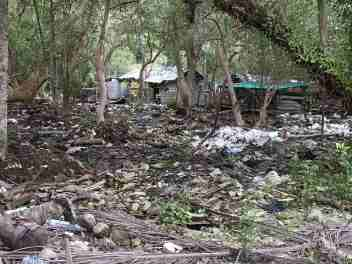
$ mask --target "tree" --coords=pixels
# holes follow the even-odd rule
[[[6,158],[7,144],[7,98],[8,76],[8,41],[7,37],[8,31],[8,4],[7,0],[0,0],[0,159],[3,160]]]
[[[282,18],[269,10],[265,5],[266,1],[259,1],[255,0],[247,1],[235,1],[217,0],[213,2],[217,8],[222,11],[239,20],[244,24],[253,27],[262,32],[274,43],[285,50],[291,57],[291,59],[299,64],[303,65],[313,74],[320,75],[324,75],[329,84],[329,88],[334,89],[336,88],[336,84],[337,76],[327,67],[329,66],[314,58],[312,58],[306,54],[307,50],[299,43],[292,43],[291,39],[292,35],[292,32],[289,26],[283,22]]]
[[[217,27],[220,37],[217,46],[217,54],[219,59],[219,63],[221,66],[223,70],[225,77],[225,84],[228,88],[230,94],[230,98],[232,106],[232,110],[235,121],[237,126],[243,126],[245,123],[242,117],[240,106],[240,103],[236,95],[236,93],[234,89],[234,85],[232,81],[231,72],[229,66],[229,62],[228,53],[226,49],[226,37],[219,23],[214,19],[213,21]]]
[[[327,26],[328,26],[327,6],[326,0],[317,0],[318,4],[319,16],[319,26],[320,40],[320,44],[322,52],[324,53],[327,45],[328,33]]]
[[[104,59],[104,45],[106,30],[110,12],[110,8],[111,0],[105,0],[104,9],[104,13],[103,20],[101,26],[100,33],[97,45],[96,54],[96,76],[98,87],[99,101],[99,105],[97,108],[97,124],[104,122],[104,115],[105,109],[107,102],[107,92],[105,84],[105,80]]]

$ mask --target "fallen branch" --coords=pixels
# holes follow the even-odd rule
[[[84,138],[80,138],[74,142],[74,145],[77,146],[95,145],[104,145],[105,143],[106,142],[102,139],[98,138],[94,139]]]
[[[304,135],[293,135],[288,137],[288,140],[305,139],[317,138],[322,137],[326,138],[327,137],[334,137],[343,136],[343,135],[338,133],[324,134],[318,133],[320,134]]]

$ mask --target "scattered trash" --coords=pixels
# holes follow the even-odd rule
[[[233,156],[239,154],[242,150],[243,149],[234,147],[230,148],[229,146],[225,146],[223,152],[225,156]]]
[[[272,132],[264,131],[257,129],[252,129],[248,130],[243,128],[226,126],[221,128],[216,131],[214,136],[205,141],[203,145],[209,150],[213,149],[220,150],[226,148],[232,152],[238,153],[239,152],[249,145],[262,146],[271,140],[275,141],[279,141],[283,140],[279,136],[279,132]],[[202,140],[197,136],[196,136],[193,143],[193,147],[197,147]]]
[[[39,257],[44,260],[52,260],[57,258],[58,256],[58,254],[50,248],[46,248],[48,247],[45,248],[40,252]]]
[[[166,252],[173,253],[180,253],[183,249],[182,247],[170,242],[166,242],[165,244],[164,242],[163,248]]]
[[[258,206],[268,212],[273,213],[277,213],[285,211],[287,208],[287,206],[285,202],[275,199],[273,199],[269,202],[271,203],[262,204],[258,204]]]
[[[53,219],[49,219],[47,222],[48,230],[63,232],[81,233],[81,227],[77,224],[72,224],[68,222],[64,221],[57,220]]]
[[[40,258],[41,257],[35,256],[27,256],[25,257],[24,257],[21,263],[22,264],[46,264],[48,263]]]
[[[269,174],[268,172],[264,178],[265,182],[270,185],[274,186],[278,185],[282,183],[282,179],[276,171],[270,171]]]

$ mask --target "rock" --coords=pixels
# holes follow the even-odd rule
[[[211,172],[210,175],[212,177],[214,177],[222,175],[222,171],[218,168],[217,168]]]
[[[138,248],[143,246],[143,241],[141,239],[137,238],[133,238],[131,241],[131,246],[134,248]]]
[[[111,239],[115,244],[119,246],[130,247],[131,243],[130,237],[128,232],[121,230],[117,228],[114,228],[111,233]]]
[[[132,204],[131,207],[131,211],[133,212],[137,212],[138,211],[140,206],[138,202],[137,204],[136,202]]]
[[[70,243],[70,247],[75,251],[89,251],[89,245],[88,247],[89,243],[85,241],[74,240],[76,241],[71,241]]]
[[[275,171],[270,171],[264,178],[266,184],[273,185],[271,186],[276,186],[282,183],[282,180],[278,173]]]
[[[143,163],[141,165],[141,170],[146,171],[148,171],[150,168],[149,164]]]
[[[63,191],[65,192],[69,192],[73,193],[80,192],[82,189],[83,188],[77,185],[69,185],[65,187],[64,187]]]
[[[107,237],[109,234],[109,226],[107,224],[103,223],[99,223],[95,225],[93,229],[93,233],[94,233],[96,237],[100,238]]]
[[[103,250],[106,251],[110,251],[116,249],[117,245],[109,238],[103,238],[98,241],[98,243],[99,247]]]
[[[142,208],[141,208],[143,212],[147,212],[152,205],[152,203],[150,201],[146,200],[145,201],[144,199],[143,204]]]
[[[183,249],[182,247],[170,242],[165,242],[163,246],[163,250],[168,253],[180,253]]]
[[[303,140],[302,145],[309,150],[313,151],[317,146],[319,144],[313,140],[309,139],[308,139],[304,141]]]
[[[45,260],[48,260],[57,259],[58,256],[59,255],[50,248],[45,248],[40,252],[39,257]]]
[[[79,221],[79,223],[82,227],[87,229],[88,231],[92,231],[96,224],[96,220],[94,215],[90,214],[85,214],[81,216],[78,221]]]
[[[308,216],[307,215],[308,220],[310,220],[317,221],[321,223],[325,221],[324,220],[325,217],[321,210],[317,208],[313,208],[310,212]]]

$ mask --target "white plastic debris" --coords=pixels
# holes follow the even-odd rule
[[[241,152],[245,147],[249,145],[262,146],[271,140],[274,141],[283,141],[279,136],[279,132],[271,131],[266,131],[258,129],[252,129],[248,130],[238,127],[234,127],[226,126],[219,129],[215,134],[215,136],[207,140],[204,145],[208,150],[213,149],[222,149],[225,147],[232,149],[236,149]],[[201,141],[200,137],[195,137],[193,145],[196,148]]]
[[[66,151],[67,152],[65,153],[70,155],[81,151],[86,148],[83,147],[72,147],[70,148]]]
[[[8,123],[12,124],[16,124],[14,125],[18,124],[18,121],[15,119],[13,118],[9,118],[11,119],[8,119]]]
[[[282,180],[278,173],[275,171],[270,171],[264,178],[265,182],[268,184],[272,186],[275,186],[281,184]]]
[[[222,175],[222,171],[218,168],[217,168],[211,172],[210,175],[212,177],[214,177]]]
[[[165,242],[167,243],[164,243],[163,247],[164,251],[171,253],[180,253],[183,249],[182,247],[170,242]]]

